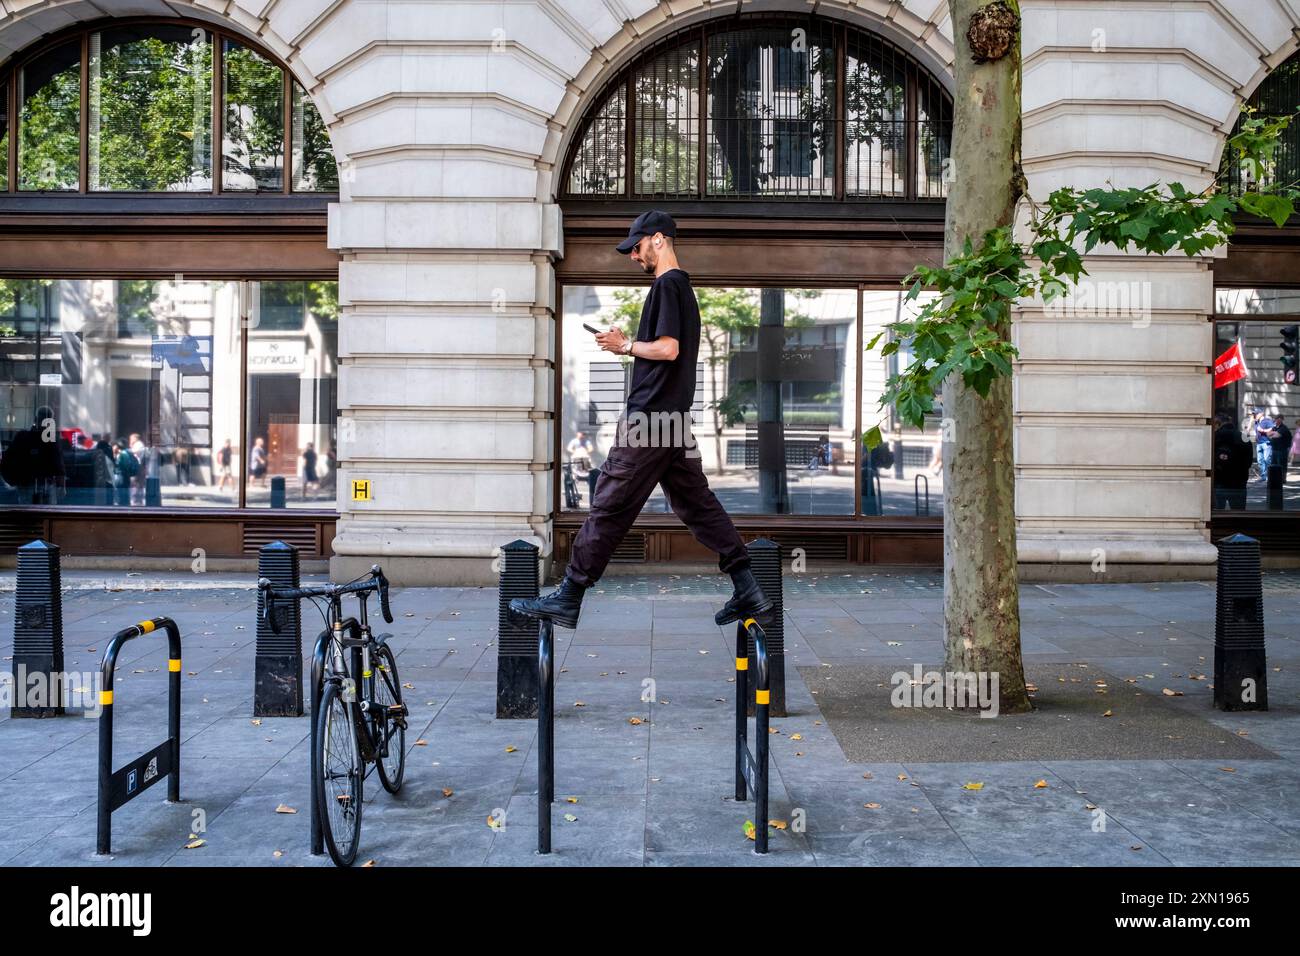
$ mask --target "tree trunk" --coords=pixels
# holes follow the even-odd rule
[[[965,385],[957,373],[943,384],[943,415],[952,420],[943,437],[951,439],[943,451],[946,668],[950,671],[997,673],[1001,712],[1014,713],[1032,710],[1025,687],[1020,644],[1014,497],[1012,383],[1009,377],[996,378],[986,399]],[[946,206],[945,259],[958,255],[968,237],[977,248],[985,231],[1010,224],[1025,186],[1020,165],[1021,127],[1021,63],[1018,3],[1013,0],[949,0],[955,43],[953,174]],[[1010,302],[1002,318],[1002,335],[1010,334]]]

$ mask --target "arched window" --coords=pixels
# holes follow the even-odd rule
[[[94,21],[46,38],[0,64],[0,514],[0,552],[40,535],[85,548],[157,556],[246,557],[272,539],[292,542],[307,556],[327,557],[335,523],[339,329],[338,256],[327,245],[327,205],[337,197],[338,171],[323,119],[282,61],[235,34],[196,20],[131,18]]]
[[[670,36],[635,61],[604,89],[575,140],[563,172],[563,193],[566,198],[773,199],[859,200],[940,199],[946,194],[944,167],[950,151],[952,112],[950,96],[924,68],[893,44],[873,34],[821,18],[740,17],[716,21]]]
[[[0,192],[163,193],[336,192],[338,177],[323,121],[301,86],[274,57],[237,37],[195,22],[115,21],[62,35],[0,69]]]
[[[1235,193],[1250,188],[1261,175],[1273,182],[1293,184],[1300,180],[1300,122],[1293,122],[1281,137],[1272,169],[1258,170],[1243,167],[1225,150],[1220,172],[1220,183]],[[1300,53],[1286,61],[1269,75],[1257,89],[1248,102],[1255,118],[1276,119],[1286,116],[1294,116],[1300,103]],[[1243,114],[1234,126],[1232,136],[1240,132],[1242,123],[1246,118]]]

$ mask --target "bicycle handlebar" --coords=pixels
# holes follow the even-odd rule
[[[291,601],[306,598],[327,597],[332,598],[348,594],[379,593],[381,614],[386,623],[394,623],[389,603],[389,583],[378,564],[372,566],[370,576],[367,580],[345,584],[332,584],[295,588],[275,588],[268,578],[259,578],[257,587],[263,596],[262,619],[269,621],[273,632],[278,633],[282,630],[277,616],[271,612],[276,601]]]

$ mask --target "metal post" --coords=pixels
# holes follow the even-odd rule
[[[1219,557],[1217,571],[1214,682],[1214,703],[1217,709],[1228,711],[1267,710],[1267,672],[1259,541],[1241,534],[1235,534],[1218,542]]]
[[[756,852],[762,854],[768,853],[768,832],[769,828],[768,809],[769,725],[771,695],[770,688],[769,659],[762,630],[755,628],[758,632],[754,641],[757,665],[755,699],[756,708],[755,725],[755,795]]]
[[[286,482],[284,476],[273,476],[270,480],[270,508],[286,508]]]
[[[61,611],[60,559],[58,546],[40,539],[17,548],[17,559],[13,646],[14,694],[10,716],[14,718],[58,716],[64,713],[65,689],[63,685],[64,659]],[[32,674],[43,674],[46,693],[39,699],[28,701],[29,685],[28,680]]]
[[[735,799],[740,802],[747,800],[747,787],[744,772],[744,763],[747,746],[748,654],[747,645],[747,632],[742,621],[737,623],[735,660],[736,712],[735,777]]]
[[[299,716],[303,715],[302,680],[302,648],[300,608],[298,602],[281,602],[275,606],[274,613],[282,616],[282,625],[278,633],[262,615],[264,596],[259,589],[258,596],[255,665],[254,717]],[[275,589],[299,588],[300,584],[298,550],[284,541],[273,541],[258,550],[258,576],[270,580]]]
[[[773,602],[772,610],[758,617],[766,639],[771,668],[772,716],[787,717],[785,686],[783,586],[781,549],[777,543],[768,539],[760,538],[746,545],[751,557],[752,573],[767,597]],[[750,640],[748,653],[751,669],[755,665],[753,644]],[[753,702],[749,700],[746,711],[751,715],[755,714]]]
[[[101,855],[109,855],[111,844],[111,783],[113,767],[112,744],[113,709],[112,668],[102,673],[108,684],[101,684],[100,695],[99,740],[97,802],[97,833],[96,852]]]
[[[539,705],[538,710],[538,852],[545,855],[551,853],[551,807],[554,797],[554,691],[553,628],[551,620],[542,620],[540,629],[538,657]]]
[[[509,602],[515,598],[536,598],[539,593],[539,548],[519,538],[501,547],[501,572],[499,588],[496,716],[500,718],[537,718],[539,689],[537,662],[539,649],[538,621],[516,617],[509,612]]]
[[[316,796],[315,780],[319,779],[317,736],[326,657],[329,650],[331,635],[329,630],[323,630],[318,636],[314,647],[312,665],[311,719],[311,778],[309,798],[310,810],[310,853],[318,856],[324,854],[323,831]]]

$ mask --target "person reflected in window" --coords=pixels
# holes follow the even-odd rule
[[[131,503],[135,505],[145,505],[146,481],[148,466],[148,449],[139,433],[132,433],[129,438],[129,452],[136,457],[138,466],[137,470],[131,479]]]
[[[1268,441],[1270,449],[1269,459],[1270,463],[1267,473],[1269,510],[1284,510],[1283,491],[1285,485],[1289,452],[1292,444],[1292,433],[1285,423],[1283,415],[1274,416],[1271,427],[1264,434]]]
[[[116,492],[115,469],[113,448],[105,435],[99,435],[92,451],[94,458],[94,503],[98,505],[113,504]]]
[[[888,444],[883,442],[872,449],[868,450],[864,441],[862,453],[862,514],[867,515],[881,515],[883,511],[883,494],[879,487],[878,471],[892,469],[895,463],[894,455]]]
[[[1252,440],[1255,444],[1256,479],[1266,479],[1271,460],[1271,446],[1267,433],[1273,426],[1273,419],[1269,417],[1262,407],[1255,407],[1251,416]]]
[[[1214,419],[1214,453],[1213,488],[1214,508],[1242,510],[1246,508],[1247,485],[1254,460],[1253,444],[1243,439],[1238,425],[1226,415],[1216,415]]]
[[[219,476],[218,491],[224,491],[229,482],[232,491],[236,489],[233,477],[233,451],[231,439],[227,438],[217,455],[217,463]]]
[[[37,408],[32,426],[15,435],[0,462],[4,469],[3,479],[16,489],[17,502],[21,504],[57,504],[60,492],[65,482],[65,465],[58,443],[58,430],[53,409],[47,406]]]
[[[140,468],[138,459],[123,442],[118,441],[112,448],[115,466],[116,505],[129,507],[131,503],[130,496],[132,483]]]
[[[319,491],[319,480],[317,476],[317,454],[314,448],[314,443],[308,442],[301,456],[302,466],[302,498],[306,499],[309,490]]]
[[[250,451],[249,462],[249,473],[252,480],[249,484],[260,483],[264,488],[266,485],[267,463],[267,453],[265,447],[265,440],[261,437],[257,437]]]

